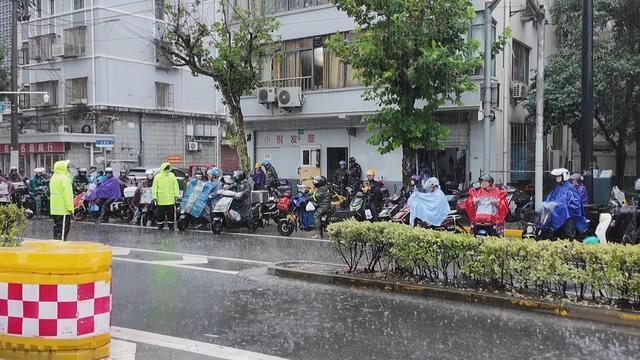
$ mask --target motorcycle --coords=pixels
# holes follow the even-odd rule
[[[24,208],[27,202],[29,197],[28,193],[27,184],[24,182],[12,182],[10,186],[14,189],[11,194],[11,202],[15,204],[20,208]]]
[[[140,201],[137,210],[139,222],[138,222],[140,226],[146,227],[149,222],[151,226],[155,226],[155,222],[156,216],[155,214],[156,208],[154,201],[153,202],[152,189],[149,187],[144,187],[139,189],[140,193]]]
[[[561,229],[556,232],[554,232],[551,226],[551,216],[557,204],[556,202],[543,202],[540,209],[537,212],[537,218],[535,222],[528,223],[523,231],[522,238],[529,238],[537,240],[554,240],[560,238],[566,238]],[[608,213],[600,213],[599,210],[594,208],[586,212],[588,227],[585,232],[576,234],[577,239],[581,240],[596,235],[600,243],[607,243],[607,233],[612,221],[612,216]]]
[[[462,233],[466,234],[467,232],[464,228],[460,223],[460,219],[463,217],[455,210],[452,210],[447,217],[440,226],[429,225],[417,217],[415,220],[415,227],[420,227],[433,230],[440,231],[444,231],[452,233]]]
[[[41,205],[41,215],[48,216],[49,214],[49,187],[46,185],[40,186],[35,189],[35,199],[30,196],[27,197],[24,204],[25,212],[26,217],[30,219],[36,214],[36,198],[40,198]]]
[[[302,192],[291,198],[291,202],[286,204],[286,209],[284,205],[280,205],[284,216],[278,224],[278,233],[283,236],[289,236],[295,231],[314,231],[314,214],[315,208],[311,202],[310,204],[311,195],[307,192]],[[335,211],[332,207],[332,211],[326,215],[322,217],[320,233],[323,234],[326,230],[329,223],[336,222]]]
[[[403,208],[406,202],[406,197],[395,194],[389,198],[386,204],[379,213],[378,218],[381,221],[388,221],[392,220],[395,215]]]
[[[470,233],[476,236],[499,236],[497,224],[487,220],[476,220],[477,221],[472,222],[470,228]],[[478,198],[476,205],[476,217],[489,218],[493,216],[497,213],[497,207],[495,204],[497,200],[493,198],[488,198]]]
[[[133,198],[137,189],[134,185],[130,187],[127,187],[123,190],[124,198],[116,200],[111,203],[107,212],[107,216],[117,218],[123,223],[130,223],[134,217],[134,211]],[[75,221],[84,221],[88,215],[96,219],[100,216],[101,211],[100,206],[93,202],[88,204],[86,200],[84,200],[86,193],[77,196],[82,200],[78,202],[78,206],[74,210],[72,216]]]
[[[11,187],[10,183],[2,181],[0,181],[0,205],[7,205],[11,203],[12,194]]]
[[[254,205],[251,210],[252,215],[250,221],[243,221],[240,214],[236,211],[231,209],[233,201],[237,197],[238,193],[232,190],[219,190],[217,194],[222,196],[215,202],[211,209],[211,229],[214,234],[219,234],[225,229],[241,228],[246,226],[250,233],[254,233],[258,228],[263,226],[261,210],[260,204]]]
[[[199,217],[195,217],[184,209],[179,209],[179,214],[177,224],[178,230],[183,231],[187,229],[190,224],[197,223],[198,228],[203,225],[211,223],[211,213],[210,208],[212,200],[217,196],[211,193],[208,197],[208,203],[203,210]]]

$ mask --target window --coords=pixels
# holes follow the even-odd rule
[[[281,12],[322,5],[330,4],[332,2],[329,0],[262,0],[262,7],[266,13],[274,13]],[[236,2],[247,1],[245,0],[236,0]]]
[[[40,0],[36,0],[35,3],[37,16],[38,18],[42,17],[42,1]]]
[[[155,18],[160,20],[164,20],[165,12],[165,0],[155,0]]]
[[[48,94],[49,98],[49,102],[45,103],[42,95],[31,95],[31,106],[36,107],[53,106],[57,105],[57,93],[58,81],[48,81],[44,82],[32,83],[33,91],[44,92]]]
[[[28,41],[22,43],[20,55],[20,65],[25,65],[29,64],[29,43]]]
[[[470,31],[470,38],[477,40],[480,44],[478,50],[481,56],[484,52],[484,17],[483,12],[477,12],[476,15],[472,21],[472,25]],[[491,34],[492,42],[496,42],[496,27],[497,23],[495,19],[492,19],[492,25]],[[496,72],[496,64],[495,59],[493,56],[491,65],[492,75],[495,76]],[[482,64],[479,69],[476,70],[473,75],[482,75],[484,72],[484,64]]]
[[[174,92],[173,85],[171,84],[156,82],[156,108],[163,110],[173,110],[174,106]]]
[[[38,61],[47,61],[52,59],[52,45],[56,34],[48,34],[46,35],[38,36],[29,39],[29,51],[30,59]]]
[[[50,0],[49,3],[49,9],[50,15],[54,15],[55,13],[55,0]]]
[[[70,105],[83,105],[87,104],[87,95],[86,91],[87,87],[87,77],[82,78],[68,79],[65,82],[65,104]]]
[[[19,108],[24,109],[30,109],[31,107],[30,100],[30,96],[32,95],[26,94],[21,94],[23,95],[19,95]],[[29,92],[30,87],[28,86],[24,86],[22,90],[24,92]]]
[[[513,81],[528,84],[529,80],[529,53],[530,49],[523,44],[517,41],[513,41],[513,56],[512,79]]]
[[[64,57],[77,57],[85,55],[85,39],[86,27],[82,26],[64,30]]]
[[[84,0],[73,0],[73,5],[74,5],[73,9],[76,10],[83,9],[84,7]]]

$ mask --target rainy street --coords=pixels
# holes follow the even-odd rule
[[[632,329],[487,306],[376,291],[310,283],[279,278],[267,273],[268,263],[289,260],[308,260],[333,263],[339,262],[328,241],[261,235],[272,232],[268,228],[257,235],[224,233],[217,237],[206,231],[173,232],[123,225],[97,225],[90,223],[73,223],[69,240],[97,241],[113,246],[113,348],[126,348],[130,356],[121,359],[365,359],[525,359],[533,358],[564,359],[635,359],[640,349],[640,332]],[[26,237],[49,238],[52,224],[47,220],[31,221]]]

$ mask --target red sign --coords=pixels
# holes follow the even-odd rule
[[[167,157],[167,161],[172,164],[182,164],[183,160],[182,156],[180,155],[168,155]]]
[[[18,151],[20,155],[26,154],[37,153],[64,153],[64,142],[49,142],[47,143],[22,143],[18,145]],[[0,154],[11,153],[11,146],[8,144],[2,144],[0,147]]]

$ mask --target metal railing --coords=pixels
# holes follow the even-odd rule
[[[297,77],[276,79],[261,81],[259,84],[260,87],[274,87],[278,88],[289,87],[300,87],[303,91],[312,90],[312,79],[311,75],[306,77]]]

